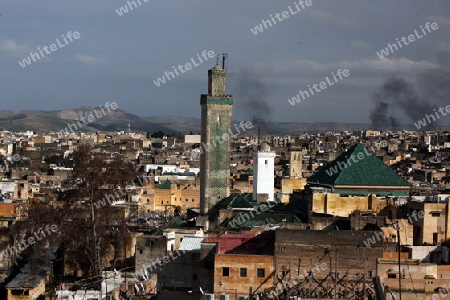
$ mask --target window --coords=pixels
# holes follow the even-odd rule
[[[21,290],[17,289],[18,290],[11,290],[11,294],[17,296],[28,296],[29,294],[29,290],[23,289],[24,290],[20,289]]]
[[[240,268],[240,277],[247,277],[247,268]]]
[[[143,250],[139,250],[139,253],[142,254],[143,254]]]
[[[265,160],[265,164],[268,164],[268,160]]]
[[[192,202],[195,202],[195,199],[192,199]]]
[[[257,277],[261,278],[265,277],[265,269],[261,268],[258,268],[257,271]]]
[[[188,199],[186,199],[186,202],[188,202]]]
[[[227,276],[228,278],[229,274],[229,267],[223,267],[222,270],[222,276]]]

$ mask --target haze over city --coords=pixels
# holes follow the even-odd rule
[[[385,300],[450,299],[450,6],[447,0],[411,1],[328,0],[172,1],[140,0],[55,1],[3,0],[0,9],[0,85],[2,104],[0,111],[0,300],[313,300]]]
[[[158,87],[152,82],[174,66],[186,64],[203,51],[213,50],[216,54],[228,52],[229,85],[226,89],[236,97],[234,115],[236,119],[246,119],[253,105],[250,98],[257,97],[273,111],[266,121],[339,122],[371,122],[370,114],[375,106],[373,96],[390,76],[402,77],[414,85],[416,78],[430,69],[449,70],[449,50],[450,6],[444,1],[316,1],[297,12],[293,1],[241,1],[213,2],[201,0],[192,2],[145,2],[120,16],[116,11],[127,5],[126,1],[82,1],[70,2],[5,0],[2,4],[0,20],[2,31],[0,38],[0,74],[3,110],[54,110],[87,106],[95,107],[107,101],[117,102],[120,108],[142,116],[161,115],[179,115],[199,118],[199,93],[205,93],[206,70],[212,67],[215,59],[211,59]],[[339,69],[349,69],[351,76],[292,107],[287,101],[309,85],[318,84]],[[420,29],[428,22],[437,22],[438,29],[381,59],[376,53],[391,43]],[[63,46],[23,69],[18,63],[40,47],[49,46],[59,38]],[[411,124],[413,120],[401,109],[392,107],[391,112],[399,122]],[[264,20],[269,20],[272,14],[276,23],[256,35],[251,31]],[[69,32],[79,32],[80,38],[65,45],[63,38]],[[289,5],[296,13],[281,21],[274,14],[289,10]],[[259,93],[260,87],[264,87],[264,93]]]

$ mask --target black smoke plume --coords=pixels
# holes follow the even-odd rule
[[[398,116],[402,114],[406,115],[409,122],[417,122],[425,117],[425,114],[434,114],[433,109],[437,109],[440,106],[450,104],[450,73],[442,69],[430,69],[420,74],[417,78],[415,85],[402,78],[391,77],[386,80],[380,90],[374,94],[373,99],[375,103],[375,108],[371,111],[370,118],[374,129],[385,130],[394,130],[399,129],[399,125]],[[436,122],[428,123],[425,130],[431,130],[439,124],[438,119]]]
[[[244,112],[246,118],[250,119],[253,124],[254,128],[260,127],[263,132],[267,127],[268,123],[272,121],[272,109],[268,102],[269,94],[269,90],[260,76],[258,76],[256,72],[248,69],[238,71],[235,75],[235,79],[237,82],[237,100],[236,106],[239,108],[243,108]]]

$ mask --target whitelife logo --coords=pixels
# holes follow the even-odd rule
[[[40,241],[48,236],[52,235],[52,231],[54,233],[58,233],[58,226],[54,224],[52,225],[48,225],[48,223],[45,227],[46,232],[47,230],[47,236],[44,230],[45,229],[41,227],[38,231],[33,233],[34,234],[26,239],[22,239],[21,241],[16,241],[14,245],[12,247],[8,246],[5,252],[4,252],[0,255],[0,259],[8,258],[9,256],[13,256],[15,253],[20,259],[19,253],[23,251],[31,245],[32,245],[38,241]]]
[[[137,179],[139,185],[136,185],[134,181],[129,182],[127,186],[125,186],[125,190],[121,189],[117,191],[115,191],[115,195],[111,193],[110,194],[106,194],[102,199],[97,201],[98,202],[93,203],[96,208],[98,209],[105,206],[110,205],[116,201],[126,196],[128,192],[129,193],[130,193],[137,187],[143,186],[145,185],[151,181],[149,177],[143,177]],[[121,195],[118,194],[120,193]]]
[[[137,0],[135,1],[127,1],[127,5],[125,5],[121,7],[117,10],[116,11],[119,16],[122,16],[130,11],[134,10],[135,7],[136,8],[138,8],[136,1],[139,3],[139,6],[142,6],[141,0]],[[149,0],[142,0],[145,3],[149,2]],[[128,11],[128,6],[131,9],[129,10]],[[134,4],[134,9],[133,6]]]
[[[68,39],[72,42],[75,40],[79,39],[81,37],[79,32],[77,31],[73,32],[73,34],[70,30],[67,34],[67,40],[65,35],[63,34],[62,36],[65,43],[66,44],[62,44],[59,39],[58,37],[56,40],[57,44],[52,44],[48,47],[44,46],[42,50],[39,46],[38,49],[39,53],[35,53],[31,52],[29,56],[21,61],[18,62],[21,67],[24,68],[27,66],[31,65],[32,62],[35,62],[40,59],[45,57],[43,50],[48,55],[69,44]]]
[[[205,152],[204,151],[208,152],[210,151],[212,147],[216,147],[217,146],[216,141],[220,144],[233,138],[239,135],[240,134],[244,134],[245,131],[249,129],[253,128],[253,126],[252,122],[248,121],[244,123],[244,121],[240,121],[239,127],[243,130],[241,132],[238,127],[235,123],[234,126],[236,130],[236,132],[234,135],[231,128],[229,130],[229,134],[225,133],[221,136],[217,136],[212,139],[212,146],[210,142],[205,143],[203,141],[200,148],[201,153]]]
[[[439,119],[440,119],[438,112],[434,109],[435,116],[432,115],[434,114],[427,115],[429,114],[425,114],[425,118],[418,120],[418,122],[414,124],[418,130],[428,125],[427,122],[428,120],[428,123],[431,123],[436,121],[436,118]],[[450,105],[447,105],[445,108],[446,113],[444,113],[444,108],[441,107],[437,110],[443,115],[441,116],[446,116],[447,114],[448,113],[450,113]],[[432,122],[431,120],[432,118]]]
[[[281,13],[276,13],[275,15],[276,19],[280,22],[300,12],[301,10],[299,6],[300,5],[304,11],[305,7],[305,4],[307,8],[308,7],[312,5],[312,1],[310,0],[301,0],[297,2],[293,2],[297,10],[296,11],[291,8],[291,6],[288,6],[289,11],[284,11],[280,14]],[[277,24],[275,18],[271,15],[269,15],[272,21],[268,20],[261,20],[262,23],[255,27],[250,29],[253,34],[256,35],[263,32],[264,30]]]
[[[352,160],[354,164],[355,164],[367,157],[372,155],[365,147],[364,150],[365,153],[359,152],[355,158],[355,154],[353,154],[348,158],[346,162],[342,161],[338,161],[336,165],[325,170],[328,176],[333,176],[333,175],[338,173],[339,169],[341,171],[349,166],[351,166]]]
[[[144,277],[144,278],[148,276],[148,272],[152,273],[153,272],[157,272],[158,269],[162,268],[166,265],[180,257],[188,251],[182,250],[178,250],[176,251],[170,252],[168,256],[164,256],[163,258],[158,258],[151,263],[142,265],[141,270],[142,271],[136,271],[133,275],[133,277],[137,280],[135,281],[140,281],[139,277]]]
[[[409,224],[413,224],[419,220],[417,219],[423,219],[425,215],[424,211],[416,211],[414,210],[408,217],[407,219],[401,219],[398,224],[394,224],[394,227],[400,229],[407,227]],[[373,236],[364,241],[363,242],[366,247],[371,247],[371,246],[376,244],[377,241],[383,241],[385,236],[383,231],[377,231]],[[412,219],[413,217],[414,221]]]
[[[427,35],[427,34],[424,28],[420,25],[423,35],[421,35],[416,31],[418,30],[414,30],[414,34],[410,34],[407,38],[403,36],[400,40],[402,41],[404,46],[408,45],[416,40],[416,36],[418,40],[419,39]],[[399,50],[399,49],[395,43],[392,44],[388,43],[387,47],[376,53],[379,57],[379,58],[383,58],[388,56],[394,52]],[[431,30],[431,29],[436,30],[439,28],[437,23],[435,22],[432,23],[428,22],[425,25],[425,27],[430,34]],[[398,38],[396,38],[397,43],[400,48],[402,48],[402,43],[400,42]],[[408,39],[409,43],[405,40]]]
[[[174,73],[175,71],[176,76],[175,76],[173,72],[169,71],[169,72],[166,71],[163,76],[153,81],[158,88],[161,85],[166,83],[166,77],[168,82],[172,79],[175,79],[175,77],[180,75],[177,70],[178,69],[181,73],[185,73],[193,68],[190,62],[184,64],[184,71],[183,69],[183,65],[179,64],[177,68],[173,66]],[[211,50],[209,51],[204,50],[201,55],[204,59],[206,61],[203,61],[198,53],[197,54],[198,61],[201,63],[197,64],[193,57],[192,59],[191,57],[192,64],[196,67],[205,62],[208,61],[208,57],[211,59],[215,57],[214,51]],[[172,76],[172,78],[169,77]]]
[[[107,111],[106,113],[104,109],[101,105],[98,109],[101,110],[101,113],[98,113],[97,110],[93,109],[90,114],[88,114],[86,118],[80,115],[79,119],[77,118],[76,117],[77,124],[75,123],[68,123],[66,127],[58,133],[58,137],[61,138],[71,133],[75,133],[75,131],[81,129],[82,125],[80,121],[87,125],[94,122],[95,120],[107,115],[107,113],[111,113],[111,108],[113,111],[119,108],[116,102],[106,102],[105,105],[104,105]]]
[[[306,91],[299,90],[299,92],[297,95],[290,99],[288,99],[288,101],[293,107],[296,103],[300,103],[303,100],[310,97],[310,96],[314,95],[314,93],[313,89],[317,92],[319,92],[325,89],[329,86],[331,86],[340,81],[336,78],[336,75],[342,80],[347,77],[351,75],[348,69],[344,69],[343,71],[340,69],[335,72],[337,73],[335,76],[334,72],[331,73],[334,79],[334,82],[330,81],[330,80],[327,75],[326,78],[325,76],[326,82],[320,82],[320,84],[313,84],[312,87],[308,84],[309,91],[311,95]],[[301,97],[303,99],[300,99],[300,95]],[[319,87],[320,89],[317,88]]]

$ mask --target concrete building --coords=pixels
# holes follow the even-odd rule
[[[16,218],[17,208],[19,207],[19,203],[10,203],[0,202],[0,227],[9,227],[14,222]]]
[[[200,228],[168,228],[163,230],[163,235],[167,237],[167,250],[174,251],[179,250],[181,242],[182,242],[185,237],[203,237],[204,233],[202,229]]]
[[[266,291],[266,295],[275,293],[280,297],[283,293],[283,288],[279,289],[280,285],[287,288],[290,296],[298,295],[307,298],[333,299],[337,292],[340,299],[358,299],[363,294],[370,299],[375,299],[375,288],[372,280],[376,272],[376,258],[383,258],[383,240],[376,240],[368,247],[363,243],[376,235],[377,231],[329,230],[303,230],[277,229],[276,234],[274,256],[275,272],[273,276],[274,286],[270,291]]]
[[[444,246],[409,246],[405,248],[409,251],[409,256],[412,259],[419,259],[421,263],[433,263],[439,265],[443,264],[448,265],[450,257],[449,254],[449,248]]]
[[[6,285],[7,293],[7,300],[33,300],[38,299],[39,296],[44,295],[45,289],[45,279],[46,279],[44,275],[34,275],[21,273],[16,276],[13,280]]]
[[[214,248],[214,287],[213,292],[215,296],[227,297],[231,300],[252,299],[259,293],[272,286],[272,278],[274,271],[274,259],[273,255],[274,235],[274,231],[266,231],[261,233],[255,232],[247,232],[239,234],[226,234],[216,238],[207,238],[203,240],[203,244],[217,244]]]
[[[307,183],[307,179],[303,177],[303,171],[302,173],[303,165],[303,156],[308,153],[305,149],[301,149],[293,147],[289,148],[290,155],[289,158],[289,177],[284,177],[278,180],[277,187],[281,187],[281,203],[289,203],[291,194],[296,190],[303,190]]]
[[[153,281],[158,287],[158,299],[184,299],[189,291],[193,291],[194,295],[188,299],[200,299],[201,294],[200,287],[207,291],[211,291],[213,284],[213,273],[212,266],[213,262],[210,253],[211,249],[202,249],[202,243],[203,237],[187,236],[178,239],[180,250],[174,250],[173,244],[169,244],[175,240],[174,236],[163,237],[151,236],[143,236],[138,239],[138,243],[136,247],[136,271],[133,277],[142,279],[146,270],[149,277],[157,275]],[[187,231],[181,234],[188,233]]]
[[[177,206],[181,207],[182,211],[184,212],[188,209],[199,208],[200,202],[200,190],[198,187],[190,185],[188,186],[182,186],[178,187],[176,183],[171,182],[170,180],[166,180],[159,185],[159,187],[155,188],[152,195],[149,191],[145,199],[149,200],[146,206],[148,211],[167,211],[172,212]]]
[[[253,183],[253,200],[260,202],[274,201],[274,160],[276,155],[275,152],[271,151],[270,147],[267,143],[262,143],[254,154],[254,160]]]
[[[185,138],[184,143],[187,144],[200,144],[201,142],[201,135],[185,135]]]
[[[407,205],[408,212],[412,216],[416,215],[418,217],[411,217],[414,228],[414,245],[422,245],[426,244],[431,245],[438,245],[446,241],[450,238],[450,213],[448,207],[448,199],[441,203],[439,198],[435,199],[430,198],[425,201],[409,201]]]
[[[302,150],[302,149],[290,147],[289,150],[290,155],[289,160],[289,178],[302,178],[302,171],[303,163],[302,165],[303,155],[307,152]]]
[[[201,106],[201,139],[202,143],[201,168],[200,214],[206,214],[218,201],[230,195],[230,147],[229,134],[231,127],[233,96],[226,94],[226,71],[221,66],[217,65],[208,71],[208,94],[202,94],[200,102]]]
[[[401,259],[400,272],[399,271],[397,259],[389,259],[383,258],[377,260],[377,275],[380,279],[380,282],[384,289],[385,300],[393,300],[398,299],[400,291],[399,286],[399,278],[401,282],[401,289],[402,299],[406,300],[421,299],[450,299],[449,288],[449,266],[445,265],[438,265],[430,263],[421,263],[419,259]],[[393,293],[396,298],[392,297]]]
[[[168,251],[167,250],[168,241],[166,236],[150,236],[145,235],[137,237],[136,242],[136,249],[135,262],[136,270],[140,270],[144,265],[153,263],[157,260],[167,255]]]

